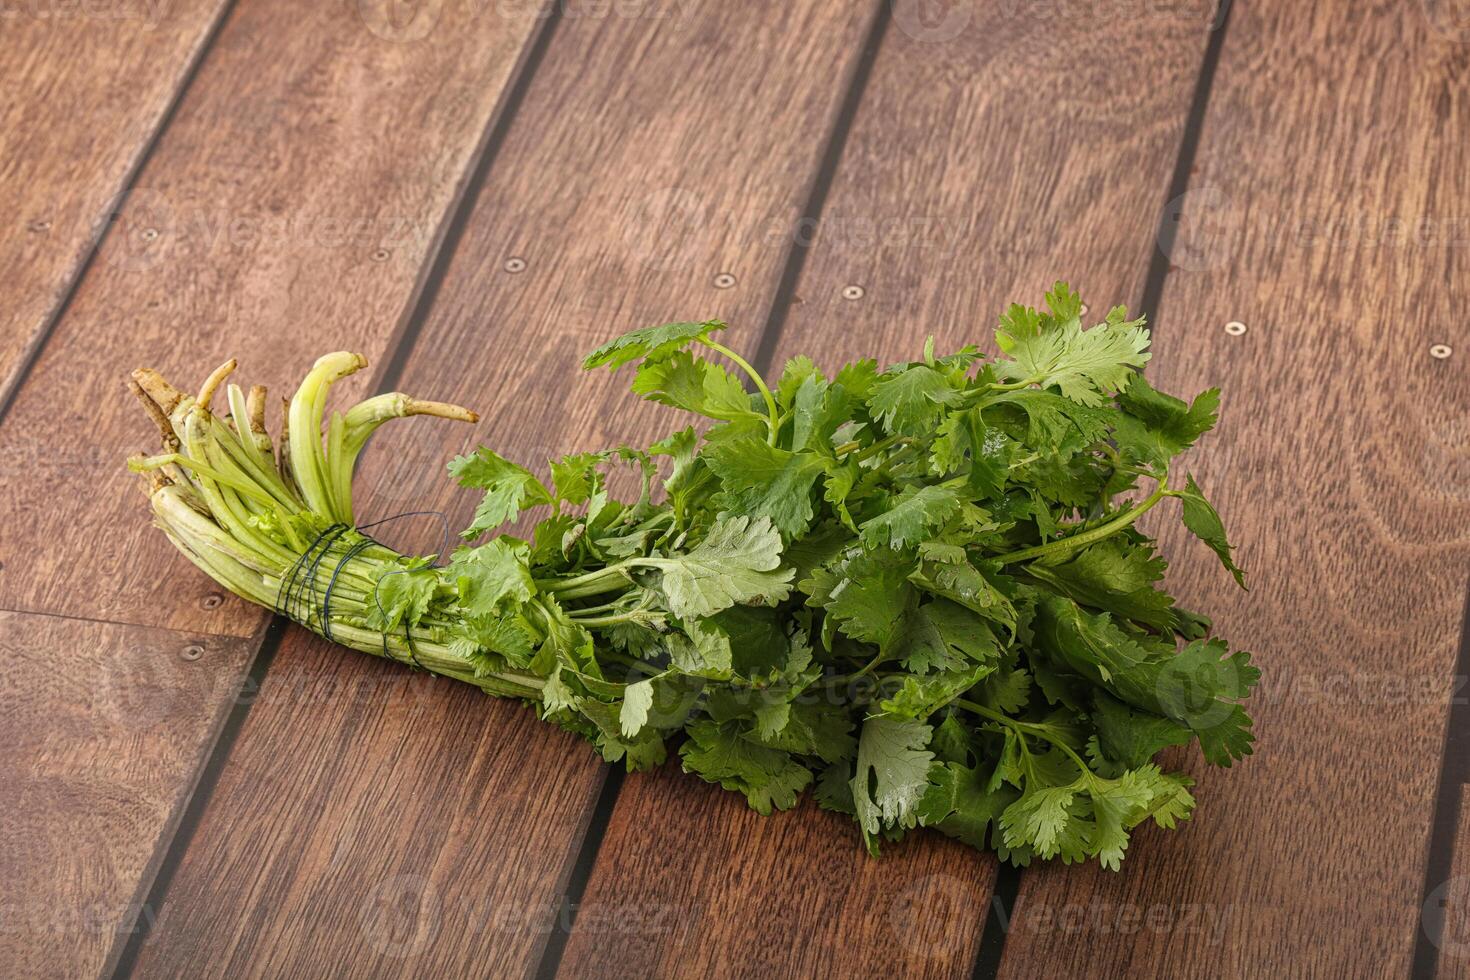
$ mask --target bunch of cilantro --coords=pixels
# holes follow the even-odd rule
[[[716,338],[723,323],[675,323],[632,332],[590,354],[586,368],[636,366],[635,393],[700,418],[652,446],[576,454],[551,462],[548,481],[484,448],[452,461],[451,474],[485,495],[453,556],[403,557],[355,528],[351,475],[370,434],[389,419],[423,415],[474,422],[471,410],[389,392],[327,416],[328,389],[367,361],[348,351],[320,357],[294,394],[278,441],[265,430],[266,389],[224,385],[236,362],[221,365],[192,397],[146,368],[134,372],[132,388],[159,429],[165,452],[129,461],[146,479],[156,523],[187,558],[235,594],[276,609],[334,641],[533,703],[546,719],[590,739],[606,759],[644,770],[677,753],[685,771],[739,793],[760,813],[792,807],[810,789],[821,806],[853,816],[870,851],[923,825],[1023,864],[1035,856],[1119,866],[1132,828],[1147,820],[1169,829],[1192,811],[1191,779],[1156,762],[1162,750],[1197,742],[1206,761],[1224,767],[1252,751],[1251,723],[1242,706],[1259,673],[1160,587],[1166,564],[1136,520],[1168,498],[1178,499],[1184,524],[1241,580],[1217,513],[1173,460],[1214,424],[1219,393],[1210,389],[1186,404],[1145,381],[1147,332],[1120,307],[1086,330],[1078,297],[1058,283],[1041,311],[1014,305],[1000,319],[995,360],[972,348],[885,367],[861,359],[826,377],[807,357],[793,358],[773,385]],[[524,539],[495,531],[539,517]],[[629,468],[637,499],[615,499]],[[218,393],[229,403],[228,421],[211,408]]]
[[[1015,305],[1001,317],[994,361],[972,348],[885,367],[861,359],[826,377],[807,357],[791,359],[774,386],[715,338],[722,322],[669,324],[628,333],[589,355],[585,368],[636,364],[635,393],[703,418],[652,446],[570,456],[551,464],[550,483],[483,448],[449,466],[457,480],[486,494],[465,537],[474,540],[535,506],[549,509],[525,541],[502,536],[458,553],[436,589],[394,584],[391,626],[440,614],[455,650],[485,673],[519,671],[539,678],[543,717],[594,742],[606,759],[644,770],[676,750],[686,771],[739,793],[760,813],[789,808],[810,788],[821,806],[853,816],[870,851],[924,825],[1023,865],[1034,855],[1119,867],[1132,828],[1147,820],[1169,829],[1192,811],[1191,779],[1156,764],[1161,750],[1196,741],[1208,762],[1224,767],[1252,751],[1251,721],[1240,704],[1259,677],[1248,656],[1209,636],[1209,619],[1179,607],[1160,586],[1166,563],[1134,521],[1167,497],[1180,500],[1184,522],[1240,581],[1218,514],[1171,461],[1216,422],[1217,390],[1186,403],[1152,388],[1143,376],[1148,333],[1120,307],[1084,330],[1080,299],[1059,282],[1040,311]],[[642,495],[628,504],[609,498],[609,469],[625,463],[641,473]]]

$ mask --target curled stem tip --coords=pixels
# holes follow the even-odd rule
[[[237,361],[233,357],[213,371],[203,384],[196,399],[195,407],[203,411],[208,411],[213,396],[216,390],[237,367]]]

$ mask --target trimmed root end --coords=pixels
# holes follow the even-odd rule
[[[171,414],[185,396],[182,392],[171,385],[155,370],[148,368],[138,368],[131,373],[132,380],[148,397],[162,413],[166,417]]]
[[[252,433],[266,436],[267,432],[265,424],[265,413],[267,394],[267,387],[260,385],[254,385],[249,391],[246,402],[249,426]]]
[[[169,417],[154,399],[135,378],[139,372],[134,372],[134,379],[129,381],[129,390],[136,396],[159,430],[164,447],[171,452],[177,452],[180,443],[172,427]]]

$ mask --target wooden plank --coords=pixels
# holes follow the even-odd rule
[[[786,257],[781,247],[752,247],[775,221],[789,225],[803,200],[842,87],[832,83],[859,48],[869,10],[808,1],[775,8],[740,5],[685,6],[665,17],[562,18],[491,169],[398,385],[406,390],[475,406],[486,415],[478,430],[421,422],[385,428],[358,482],[364,516],[441,506],[460,527],[474,495],[454,492],[441,467],[450,454],[477,440],[530,462],[623,438],[645,438],[672,427],[673,415],[652,405],[634,409],[623,377],[581,376],[580,355],[615,332],[658,319],[722,315],[741,326],[746,344],[763,321]],[[538,962],[605,769],[589,749],[516,705],[416,679],[426,694],[412,711],[344,698],[261,698],[242,729],[225,772],[169,887],[159,926],[140,953],[139,974],[167,975],[196,971],[203,948],[220,973],[452,975],[469,971],[505,977],[529,971]],[[326,650],[292,630],[266,676],[265,687],[291,683],[298,662],[351,690],[369,678],[411,676],[350,652]],[[427,552],[442,545],[433,527],[385,533]],[[712,277],[727,270],[738,279],[734,288],[717,289]],[[526,261],[522,272],[505,271],[511,256]]]
[[[568,844],[580,835],[598,786],[601,763],[569,734],[549,731],[530,709],[504,703],[487,712],[487,698],[470,688],[354,654],[302,632],[293,632],[272,664],[140,953],[134,973],[141,976],[256,977],[331,975],[337,977],[519,975],[552,919],[556,879]],[[289,744],[272,719],[296,719]]]
[[[147,363],[184,385],[197,384],[213,365],[237,355],[247,381],[271,383],[283,395],[318,351],[347,345],[375,358],[386,349],[417,289],[418,279],[536,18],[517,7],[444,4],[429,36],[404,41],[360,11],[376,11],[373,3],[312,5],[267,0],[236,8],[127,200],[117,233],[108,237],[0,429],[0,457],[24,475],[0,501],[0,583],[5,607],[243,636],[260,628],[262,612],[232,599],[220,602],[213,589],[149,524],[146,505],[121,473],[126,453],[156,446],[156,433],[122,387],[129,369]],[[74,535],[79,529],[108,537],[83,563],[38,545]],[[170,578],[169,601],[157,599],[161,577]],[[348,387],[363,393],[370,379],[355,378]]]
[[[1068,276],[1098,302],[1137,301],[1206,38],[1198,23],[1161,17],[1145,23],[1039,18],[1003,6],[973,7],[972,16],[952,37],[927,29],[917,10],[900,4],[895,10],[822,215],[775,360],[804,352],[830,367],[860,355],[894,360],[916,355],[930,332],[944,345],[986,340],[995,315],[1013,298],[1035,298],[1059,276]],[[851,823],[809,809],[767,820],[746,811],[740,801],[683,777],[627,783],[592,874],[564,963],[570,976],[738,975],[783,967],[780,956],[796,956],[802,976],[967,975],[974,962],[992,888],[994,860],[935,835],[915,835],[874,862],[863,857]],[[679,923],[669,930],[605,932],[623,909],[688,909],[696,924]],[[1153,80],[1144,88],[1115,65],[1147,59]],[[861,300],[843,299],[843,288],[862,286]],[[1067,50],[1068,58],[1050,61],[1046,50]]]
[[[5,692],[5,710],[0,713],[0,782],[7,798],[0,821],[6,846],[0,853],[0,908],[4,908],[5,928],[0,931],[0,974],[40,978],[96,976],[107,973],[140,910],[141,895],[157,861],[157,843],[176,824],[204,749],[227,711],[234,692],[214,689],[215,678],[240,673],[252,652],[247,640],[24,614],[0,613],[0,689]]]
[[[1470,403],[1463,349],[1441,362],[1428,353],[1435,342],[1464,347],[1463,309],[1470,272],[1462,208],[1470,189],[1461,149],[1470,135],[1470,106],[1462,97],[1466,48],[1412,8],[1372,8],[1340,2],[1303,6],[1238,4],[1233,13],[1182,218],[1190,250],[1167,280],[1156,339],[1158,384],[1170,390],[1224,389],[1222,425],[1189,463],[1233,531],[1253,591],[1243,595],[1166,516],[1163,546],[1181,602],[1214,615],[1219,633],[1258,655],[1265,690],[1255,701],[1259,752],[1229,774],[1196,767],[1200,813],[1178,833],[1140,835],[1120,875],[1052,868],[1025,875],[1018,917],[1029,909],[1162,909],[1159,921],[1179,923],[1187,912],[1207,911],[1224,924],[1212,942],[1177,928],[1118,930],[1019,929],[1009,938],[1003,972],[1011,975],[1096,976],[1132,970],[1186,976],[1406,974],[1413,952],[1470,544],[1464,422]],[[1222,331],[1228,320],[1247,325],[1240,337]]]
[[[163,4],[143,0],[96,5],[18,4],[6,7],[0,37],[0,76],[5,79],[6,98],[0,105],[0,214],[6,215],[7,233],[0,240],[0,276],[5,301],[0,306],[0,406],[8,400],[22,365],[45,332],[110,217],[118,195],[140,162],[225,6],[225,0],[200,0]]]
[[[1442,881],[1436,882],[1422,908],[1421,928],[1438,951],[1437,978],[1470,978],[1470,786],[1445,788],[1459,796],[1459,817],[1455,831],[1455,845],[1448,876]]]
[[[867,857],[848,818],[821,811],[808,799],[793,811],[764,818],[722,789],[679,771],[675,763],[648,777],[629,777],[620,795],[564,956],[564,974],[575,977],[881,976],[940,977],[967,975],[991,898],[991,867],[966,847],[934,834],[886,846],[881,860]]]

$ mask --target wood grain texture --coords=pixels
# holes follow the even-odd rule
[[[526,39],[539,20],[521,6],[444,4],[429,33],[419,38],[376,21],[372,2],[312,5],[266,0],[235,7],[57,329],[0,429],[0,455],[8,472],[23,473],[0,502],[0,606],[242,636],[256,632],[264,614],[236,600],[204,602],[215,590],[149,524],[146,504],[121,465],[128,452],[153,447],[157,437],[122,385],[128,371],[141,363],[155,367],[188,389],[229,356],[239,357],[245,382],[268,383],[285,395],[319,353],[348,346],[377,359],[394,335]],[[106,528],[106,546],[86,549],[85,561],[37,545]],[[162,578],[170,581],[168,602],[157,599]],[[346,387],[362,393],[369,381],[359,377]]]
[[[246,640],[23,614],[0,613],[0,686],[5,708],[0,714],[0,780],[6,804],[0,810],[0,903],[6,927],[0,931],[0,973],[12,977],[65,978],[105,975],[127,937],[156,866],[158,846],[178,820],[203,752],[222,720],[235,692],[215,687],[219,677],[238,676],[253,649]],[[71,659],[75,669],[57,669]]]
[[[972,850],[938,836],[916,835],[896,845],[886,845],[881,861],[867,857],[848,817],[821,811],[809,798],[792,811],[762,817],[730,793],[683,773],[672,763],[652,775],[630,777],[624,784],[562,963],[564,976],[594,978],[816,976],[851,977],[946,977],[967,974],[991,898],[991,869]]]
[[[1166,5],[1149,17],[1104,12],[1102,7],[1045,3],[937,4],[900,0],[819,225],[808,234],[813,243],[776,359],[803,352],[829,365],[859,355],[915,356],[930,333],[941,348],[989,342],[997,316],[1012,302],[1037,303],[1056,280],[1064,278],[1091,304],[1138,303],[1153,250],[1155,233],[1208,36],[1199,4]],[[844,298],[847,286],[861,287],[861,299]],[[1135,67],[1147,64],[1148,84],[1141,84]]]
[[[614,333],[655,320],[722,315],[740,325],[748,345],[763,322],[786,256],[779,245],[750,244],[798,213],[842,89],[830,76],[856,53],[868,11],[814,2],[781,8],[700,4],[663,17],[570,18],[561,21],[494,162],[397,387],[474,406],[485,414],[477,429],[421,421],[384,428],[358,480],[363,520],[431,506],[448,510],[452,527],[461,527],[475,496],[452,489],[441,464],[477,440],[541,469],[545,458],[626,438],[647,439],[675,425],[671,411],[631,403],[626,377],[582,376],[580,355]],[[424,692],[411,711],[331,693],[323,698],[261,697],[229,755],[230,764],[173,879],[160,923],[139,958],[139,974],[167,976],[194,969],[204,949],[223,974],[525,975],[538,961],[605,770],[589,746],[534,718],[527,708],[420,678],[291,632],[266,675],[266,692],[305,670],[347,690],[386,677]],[[384,527],[384,539],[421,552],[441,547],[435,526]],[[716,289],[712,277],[726,269],[737,277],[734,288]],[[384,935],[364,933],[364,917],[391,924]],[[504,271],[509,257],[525,259],[523,272]]]
[[[96,240],[111,219],[116,200],[162,122],[225,5],[224,0],[161,3],[156,0],[125,0],[104,4],[12,4],[0,16],[0,75],[5,81],[5,98],[0,104],[0,210],[6,231],[0,237],[0,276],[6,300],[0,313],[0,404],[4,404],[18,379],[19,369],[58,310]]]
[[[1136,970],[1183,976],[1404,975],[1412,959],[1470,549],[1470,403],[1463,311],[1470,266],[1463,207],[1470,185],[1460,149],[1470,134],[1470,104],[1463,97],[1470,47],[1439,32],[1418,6],[1323,4],[1308,6],[1236,4],[1215,84],[1156,333],[1155,384],[1191,393],[1213,383],[1224,388],[1222,425],[1186,463],[1225,515],[1253,590],[1241,594],[1167,513],[1156,520],[1180,602],[1213,614],[1220,634],[1255,654],[1265,678],[1253,705],[1259,752],[1227,774],[1197,765],[1199,812],[1180,832],[1139,835],[1120,874],[1050,868],[1025,875],[1018,918],[1071,910],[1074,929],[1045,924],[1011,933],[1002,972],[1012,976],[1096,976]],[[1117,914],[1158,909],[1155,928],[1117,929]],[[1428,353],[1440,341],[1463,348],[1442,362]],[[1249,328],[1238,338],[1221,330],[1232,319]],[[1218,924],[1199,933],[1200,909]]]
[[[600,760],[574,737],[548,728],[529,707],[494,702],[469,687],[351,653],[294,629],[267,674],[136,964],[136,976],[258,977],[519,976],[555,918],[556,880],[568,845],[580,835],[599,784]],[[271,719],[300,719],[287,741]]]
[[[1455,846],[1449,873],[1443,881],[1432,882],[1433,888],[1424,904],[1421,927],[1438,950],[1437,978],[1470,978],[1470,786],[1448,787],[1447,792],[1457,792],[1459,797],[1459,817],[1456,828]]]
[[[1136,302],[1154,244],[1155,227],[1206,39],[1197,24],[1165,19],[1144,26],[1063,21],[976,4],[960,33],[943,39],[926,33],[916,11],[899,4],[886,34],[819,225],[803,229],[811,248],[776,359],[805,352],[829,368],[860,355],[893,361],[917,354],[929,332],[951,345],[983,339],[1005,301],[1035,296],[1064,274],[1098,297]],[[564,964],[571,976],[748,976],[776,970],[816,976],[968,976],[989,908],[994,860],[933,834],[917,834],[876,862],[865,858],[851,822],[808,809],[764,821],[735,800],[683,775],[626,784],[592,876]],[[620,910],[686,909],[666,932],[620,929]],[[1104,66],[1147,53],[1157,83],[1146,90]],[[1037,52],[1055,44],[1073,55],[1050,66]],[[842,299],[842,289],[853,283],[865,287],[861,301]]]

